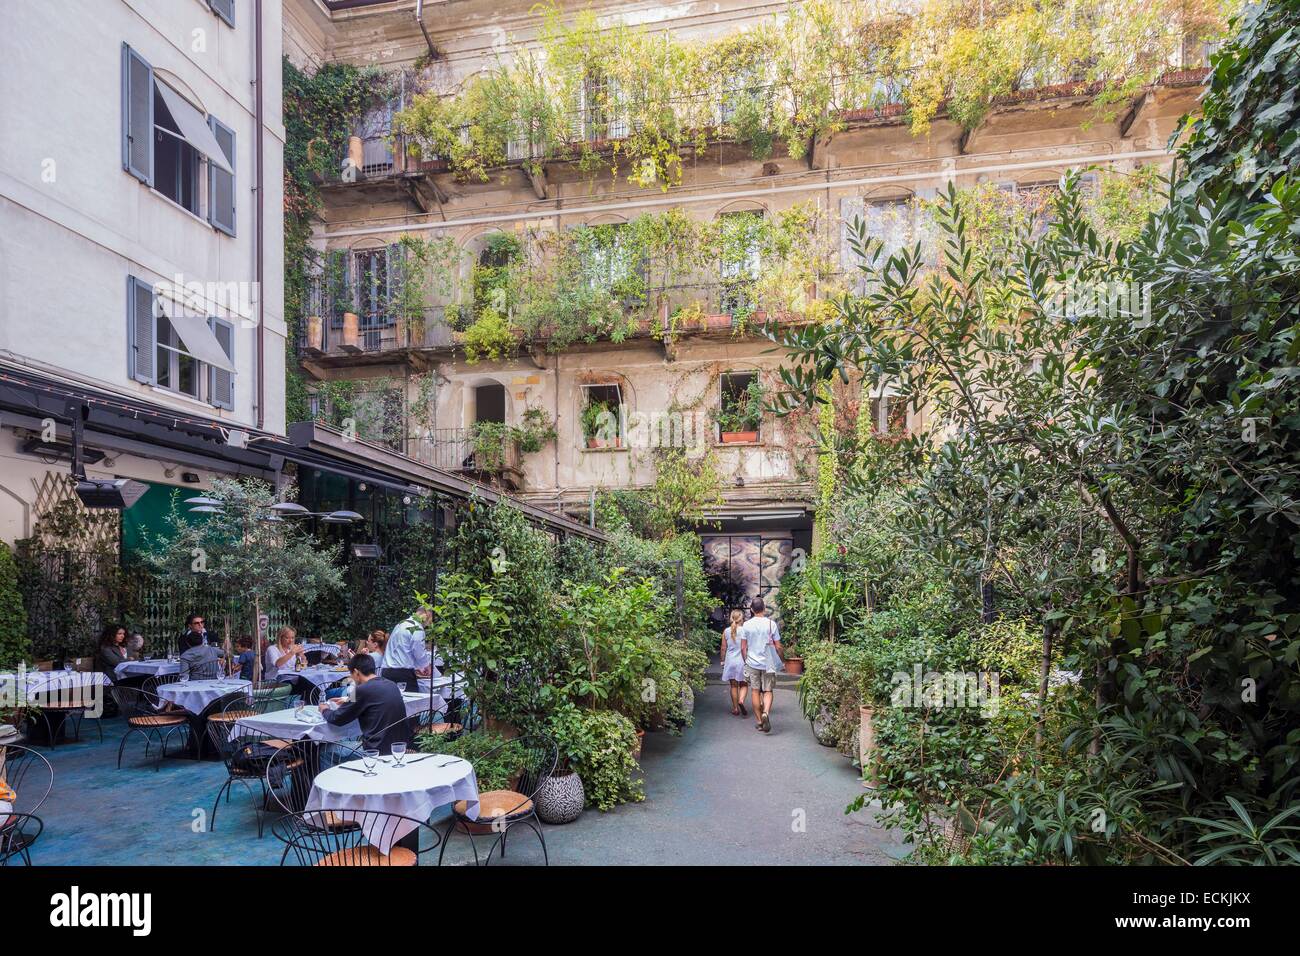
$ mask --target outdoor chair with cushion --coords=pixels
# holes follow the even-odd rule
[[[439,857],[440,864],[453,830],[469,836],[476,865],[479,860],[474,838],[476,830],[481,836],[484,830],[497,834],[483,863],[489,866],[493,854],[499,847],[503,858],[510,828],[521,825],[531,829],[538,837],[543,850],[544,864],[549,864],[542,827],[536,812],[534,798],[543,781],[554,771],[558,758],[557,744],[552,739],[543,735],[532,735],[505,742],[484,755],[485,761],[510,746],[521,751],[519,771],[513,789],[495,790],[480,793],[478,818],[474,820],[469,819],[467,802],[463,800],[453,803],[453,813],[442,836],[443,845]]]
[[[299,865],[335,867],[376,866],[417,866],[422,855],[429,853],[438,845],[439,835],[427,822],[385,812],[371,811],[320,809],[285,815],[272,824],[273,834],[286,845],[281,865],[285,864],[291,850]],[[389,845],[386,855],[379,847]]]
[[[155,770],[159,770],[167,751],[168,744],[179,735],[180,742],[187,743],[189,734],[189,716],[184,711],[170,709],[166,701],[146,689],[117,685],[112,688],[112,694],[128,727],[119,746],[117,768],[121,767],[122,756],[127,742],[137,733],[145,738],[147,758],[155,744],[159,748],[155,762]]]

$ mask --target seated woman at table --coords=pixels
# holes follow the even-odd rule
[[[240,679],[252,681],[254,666],[256,656],[254,651],[252,638],[245,635],[236,638],[236,656],[231,667],[237,668],[237,673]]]
[[[277,641],[266,648],[263,661],[263,680],[274,681],[279,678],[281,669],[292,669],[295,660],[301,657],[305,661],[305,651],[303,645],[295,643],[296,631],[291,627],[286,626],[277,631]]]
[[[398,685],[376,674],[373,658],[366,654],[357,654],[350,663],[350,672],[355,684],[351,701],[336,706],[331,702],[321,702],[320,709],[327,723],[342,726],[357,720],[360,727],[363,745],[367,749],[376,749],[383,753],[390,753],[394,742],[412,743],[412,735],[401,690]]]
[[[127,647],[127,630],[119,624],[109,624],[102,629],[98,641],[95,656],[95,668],[106,675],[111,680],[116,680],[116,667],[129,659]]]
[[[382,673],[384,658],[384,651],[388,641],[389,634],[381,629],[375,629],[370,632],[362,642],[362,652],[372,657],[375,665],[376,673]]]

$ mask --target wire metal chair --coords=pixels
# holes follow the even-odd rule
[[[285,815],[272,824],[272,833],[286,845],[282,866],[292,851],[298,864],[304,866],[419,866],[422,857],[438,847],[440,838],[436,830],[425,821],[385,812],[338,809],[318,809]]]
[[[467,801],[457,801],[453,806],[452,815],[442,836],[442,846],[439,856],[440,864],[453,831],[462,832],[469,837],[476,865],[479,861],[474,835],[476,831],[481,835],[485,829],[496,835],[483,864],[489,865],[494,852],[499,848],[504,859],[506,840],[510,829],[521,824],[537,834],[542,847],[545,865],[549,865],[543,829],[535,808],[535,796],[543,781],[553,773],[558,760],[558,749],[554,740],[543,735],[532,735],[505,742],[484,755],[485,760],[508,748],[520,751],[520,766],[515,789],[489,791],[479,794],[479,813],[476,819],[469,818]]]
[[[128,729],[119,746],[117,768],[121,768],[122,756],[127,742],[137,733],[144,737],[146,742],[146,757],[148,757],[154,744],[158,745],[158,755],[155,762],[155,770],[159,770],[166,753],[168,744],[178,733],[183,742],[187,742],[189,735],[189,720],[183,711],[169,710],[167,702],[155,694],[145,689],[127,686],[113,686],[112,694],[128,724]]]
[[[34,749],[19,745],[0,746],[0,781],[15,793],[16,797],[12,802],[12,811],[19,813],[35,814],[46,800],[52,790],[53,780],[53,769],[48,759]]]
[[[89,684],[78,672],[53,676],[46,685],[31,695],[31,702],[37,709],[35,714],[45,725],[46,737],[51,747],[57,746],[59,738],[64,736],[70,726],[73,731],[73,739],[79,741],[81,725],[88,710],[98,709],[101,703],[95,699],[100,685]],[[97,719],[95,723],[101,744],[103,740],[102,726]]]
[[[25,866],[31,866],[30,850],[43,831],[43,820],[31,814],[14,812],[8,814],[0,813],[0,867],[8,866],[11,859],[19,858]]]
[[[227,779],[218,791],[208,823],[209,831],[214,831],[217,811],[224,792],[227,804],[234,786],[238,781],[258,802],[255,808],[259,840],[264,832],[264,814],[268,797],[265,778],[266,766],[276,750],[288,746],[288,742],[240,724],[240,720],[278,709],[279,700],[267,697],[258,698],[249,693],[224,702],[220,712],[209,715],[206,728],[209,744],[221,757],[227,769]],[[257,782],[257,791],[253,787],[253,781]]]

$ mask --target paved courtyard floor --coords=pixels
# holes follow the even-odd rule
[[[545,828],[551,864],[886,864],[903,855],[896,836],[874,825],[869,810],[846,816],[843,809],[862,789],[856,773],[843,756],[814,742],[807,722],[798,716],[794,689],[778,688],[771,735],[756,732],[752,720],[730,716],[727,688],[712,683],[697,697],[695,725],[676,738],[664,733],[647,734],[643,754],[646,800],[605,813],[590,809],[573,825]],[[221,763],[168,760],[157,773],[143,761],[143,748],[129,746],[121,771],[114,769],[122,722],[106,721],[103,745],[87,720],[82,743],[41,749],[55,767],[55,789],[40,814],[47,828],[33,852],[34,864],[275,865],[283,847],[270,833],[257,840],[253,799],[241,789],[218,809],[215,831],[205,832],[206,818],[226,774]],[[529,832],[512,832],[507,863],[532,866],[541,863],[540,847]],[[447,852],[448,864],[470,860],[467,837],[455,835]]]

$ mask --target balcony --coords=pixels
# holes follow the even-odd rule
[[[431,429],[422,437],[413,437],[408,440],[408,456],[427,465],[462,474],[507,490],[520,490],[524,486],[518,448],[508,435],[497,435],[495,429],[480,427]]]
[[[382,202],[404,202],[423,214],[436,210],[447,198],[433,178],[431,173],[445,169],[445,163],[421,161],[408,154],[404,137],[384,135],[366,136],[352,136],[342,152],[334,157],[328,174],[315,177],[329,209],[340,211]]]
[[[350,312],[326,317],[312,315],[306,319],[298,344],[299,355],[304,365],[313,370],[351,366],[385,364],[403,362],[423,371],[426,361],[420,350],[446,348],[452,345],[452,332],[445,322],[444,309],[427,310],[424,317],[416,319],[381,314],[361,315]]]

